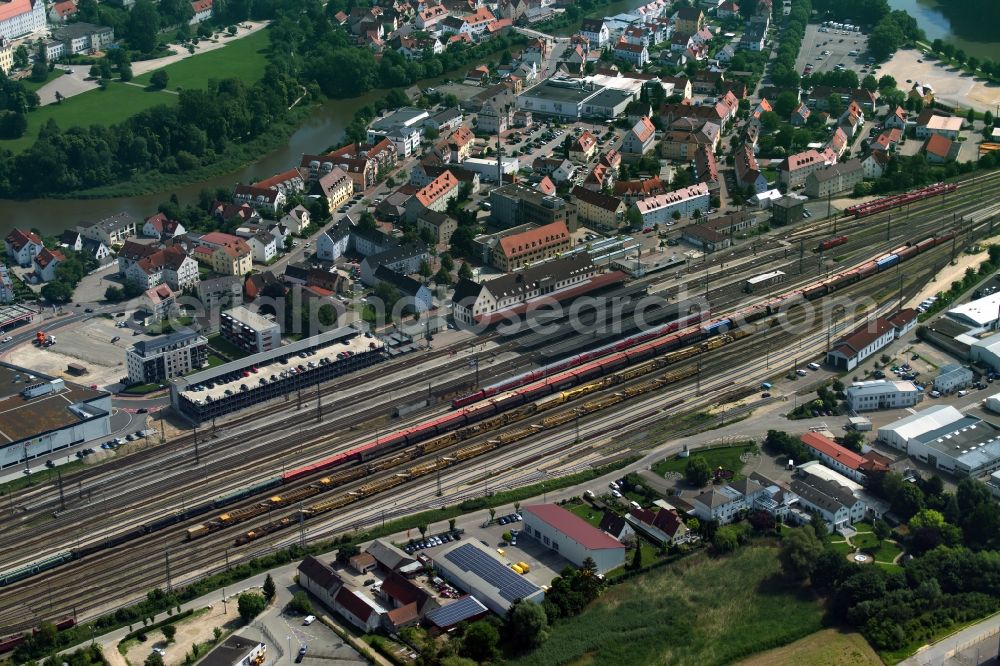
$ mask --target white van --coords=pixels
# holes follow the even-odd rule
[[[309,615],[304,618],[303,623],[303,624],[307,626],[312,624],[317,618],[313,615]]]
[[[801,369],[797,369],[796,373],[800,376],[806,376],[807,374],[807,372],[803,369],[799,368]]]
[[[807,366],[810,370],[817,371],[820,369],[820,365],[814,362],[813,363],[809,363]]]

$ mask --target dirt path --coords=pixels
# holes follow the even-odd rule
[[[982,262],[988,258],[988,253],[984,251],[976,254],[970,254],[962,253],[957,257],[955,265],[948,264],[911,299],[906,303],[906,307],[914,307],[920,304],[923,300],[940,292],[950,290],[951,283],[962,279],[967,268],[971,267],[977,269]],[[957,246],[957,251],[961,251],[961,246]]]

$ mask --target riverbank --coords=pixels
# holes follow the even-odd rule
[[[900,89],[909,90],[909,81],[930,85],[934,91],[935,99],[947,104],[963,109],[972,108],[979,112],[996,109],[1000,102],[1000,87],[990,85],[984,80],[947,65],[930,54],[926,55],[915,49],[901,49],[895,53],[889,61],[883,64],[878,72],[879,76],[890,75],[896,80]]]

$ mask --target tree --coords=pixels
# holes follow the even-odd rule
[[[245,624],[250,624],[248,623],[265,609],[266,605],[266,601],[263,595],[257,592],[249,591],[240,594],[238,598],[238,611]]]
[[[164,666],[164,662],[162,656],[157,652],[153,652],[144,660],[144,666]]]
[[[778,129],[781,119],[775,111],[766,111],[761,114],[760,119],[761,125],[766,132],[773,132]]]
[[[130,65],[123,65],[118,68],[121,82],[128,82],[132,80],[133,76],[133,72]]]
[[[790,91],[786,91],[779,94],[776,100],[773,108],[776,115],[781,119],[788,119],[798,105],[798,99],[795,93]]]
[[[509,608],[505,621],[504,628],[508,643],[516,653],[533,649],[541,645],[548,637],[548,621],[545,610],[540,605],[533,602],[526,602],[519,599]]]
[[[454,270],[454,261],[450,253],[444,252],[440,257],[440,261],[442,268],[450,272]]]
[[[809,577],[817,559],[823,550],[823,545],[813,529],[805,527],[788,530],[784,535],[779,553],[779,559],[786,573],[796,579],[803,580]]]
[[[427,278],[433,274],[431,266],[427,260],[421,260],[418,272],[422,277]]]
[[[129,12],[128,27],[126,36],[130,46],[136,50],[145,53],[152,53],[158,46],[158,31],[160,24],[159,12],[151,0],[138,0]]]
[[[177,628],[174,624],[168,624],[163,626],[161,630],[167,643],[173,643],[176,634]]]
[[[164,69],[160,69],[153,72],[150,78],[150,85],[155,89],[159,89],[161,90],[166,88],[169,82],[169,75]]]
[[[441,286],[445,286],[451,284],[451,275],[448,270],[443,267],[434,275],[434,282]]]
[[[34,82],[39,83],[46,81],[48,77],[49,71],[48,67],[44,61],[38,60],[32,65],[30,80]]]
[[[878,82],[872,74],[867,74],[861,82],[861,87],[868,91],[873,92],[878,89]]]
[[[273,579],[270,573],[268,573],[262,587],[262,590],[266,600],[270,601],[273,600],[276,594],[276,587]]]
[[[860,432],[853,430],[844,435],[844,446],[856,452],[860,453],[865,442],[864,435]]]
[[[631,565],[632,570],[638,570],[642,568],[642,553],[641,544],[637,544],[635,549]]]
[[[987,129],[991,129],[993,125],[994,121],[994,114],[989,110],[985,110],[983,117],[983,121]]]
[[[696,487],[703,487],[711,478],[712,472],[707,462],[699,456],[689,458],[685,468],[685,477],[688,483]]]
[[[975,122],[976,117],[975,110],[970,107],[966,115],[966,119],[970,124]]]
[[[474,274],[468,262],[463,262],[458,271],[459,278],[472,279]]]
[[[370,212],[366,210],[361,215],[358,222],[358,231],[367,232],[375,231],[377,228],[377,224],[374,217]]]
[[[892,533],[892,528],[886,521],[879,519],[874,522],[873,531],[877,539],[883,541],[889,538]]]
[[[303,615],[310,615],[313,611],[313,607],[308,594],[303,591],[297,591],[287,605],[289,611]]]
[[[18,46],[13,55],[13,65],[15,69],[23,69],[27,67],[29,63],[29,53],[25,45],[22,44]]]
[[[500,641],[500,634],[492,623],[485,620],[480,620],[469,625],[462,638],[461,647],[459,651],[461,655],[481,664],[485,662],[493,661],[498,655],[498,648]]]
[[[879,78],[878,83],[878,89],[881,90],[893,89],[896,88],[897,84],[896,80],[890,75],[884,75]],[[890,108],[890,113],[892,110]]]
[[[355,544],[344,544],[339,548],[335,557],[336,561],[342,565],[345,565],[349,562],[350,558],[360,553],[360,548]]]

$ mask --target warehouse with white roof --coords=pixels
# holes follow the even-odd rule
[[[885,426],[878,431],[879,439],[917,459],[956,476],[979,476],[1000,469],[1000,427],[977,417],[964,415],[953,406],[937,405]]]
[[[1000,370],[1000,333],[974,342],[970,345],[969,358],[973,363],[980,363],[989,367],[994,370]]]
[[[980,329],[991,329],[996,328],[1000,312],[1000,292],[977,299],[956,307],[947,312],[947,317],[961,324]]]

